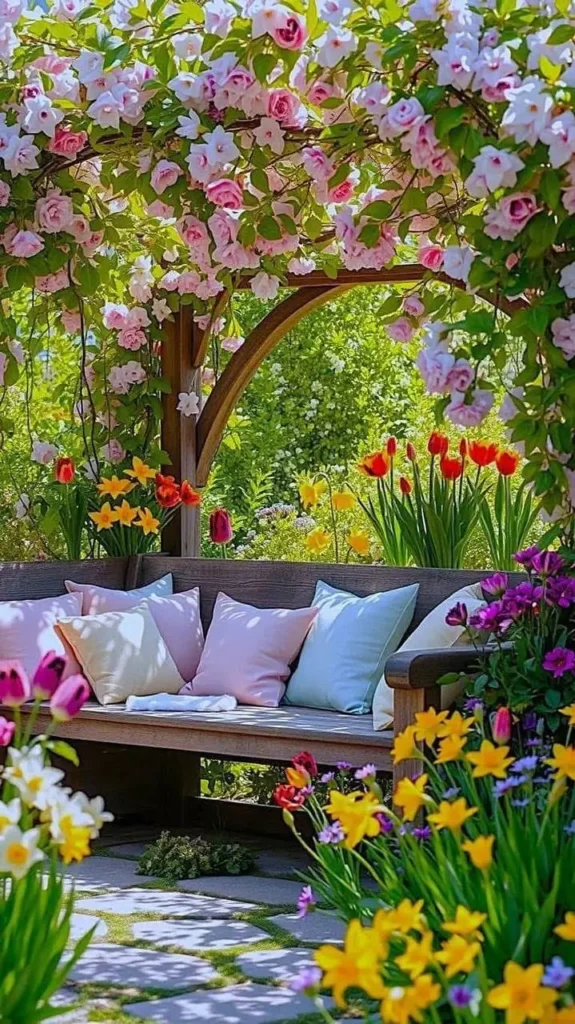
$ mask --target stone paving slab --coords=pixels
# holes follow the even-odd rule
[[[257,908],[256,904],[216,898],[199,894],[193,894],[150,889],[131,888],[117,891],[112,894],[79,900],[76,904],[78,910],[124,915],[147,914],[177,918],[187,917],[204,919],[229,918],[235,914],[248,912]]]
[[[71,980],[77,983],[99,982],[105,984],[144,989],[185,989],[211,981],[217,976],[216,970],[207,962],[197,957],[109,944],[91,944],[72,972]]]
[[[311,943],[325,943],[342,944],[345,933],[345,925],[338,919],[330,914],[320,911],[315,911],[302,918],[298,918],[297,914],[283,914],[270,917],[270,921],[289,932],[296,939]]]
[[[219,896],[227,898],[251,901],[257,903],[275,906],[284,905],[295,905],[302,888],[302,883],[295,881],[246,875],[237,876],[214,876],[182,881],[178,883],[178,888],[187,891]]]
[[[286,850],[285,852],[272,850],[264,850],[256,857],[257,870],[265,875],[287,878],[292,877],[295,872],[304,872],[309,865],[309,859],[305,854],[298,851]]]
[[[85,914],[77,913],[73,913],[70,922],[70,942],[76,942],[86,934],[92,927],[97,926],[91,941],[105,937],[108,931],[108,927],[106,923],[97,917]]]
[[[125,843],[107,847],[108,852],[115,857],[122,858],[140,858],[142,855],[150,844],[151,843],[140,842],[142,843]]]
[[[304,949],[279,949],[277,950],[261,950],[244,953],[237,957],[236,963],[243,973],[253,979],[272,979],[282,982],[288,982],[306,968],[314,966],[314,961],[311,951]]]
[[[111,857],[105,857],[91,856],[80,863],[71,865],[66,871],[69,877],[82,883],[92,890],[96,890],[116,888],[127,888],[131,886],[143,885],[144,877],[136,873],[137,864],[133,860]],[[145,881],[156,881],[158,879],[146,876]]]
[[[143,921],[133,925],[132,932],[135,939],[148,941],[159,946],[177,946],[190,951],[213,950],[224,950],[245,944],[252,944],[269,938],[269,934],[246,922],[235,921],[207,920],[202,922],[164,921]]]
[[[212,1024],[272,1024],[277,1021],[292,1020],[303,1014],[313,1012],[313,1004],[306,996],[292,993],[282,988],[252,984],[246,984],[159,1000],[125,1005],[124,1011],[135,1016],[165,1024],[186,1024],[204,1022]]]

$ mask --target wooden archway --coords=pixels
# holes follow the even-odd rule
[[[242,394],[265,358],[290,330],[309,313],[358,285],[414,283],[430,274],[421,264],[409,264],[378,271],[339,271],[334,279],[319,270],[305,276],[288,275],[286,285],[297,290],[284,299],[265,316],[250,333],[241,348],[231,357],[197,418],[181,416],[177,411],[178,396],[181,391],[200,393],[202,367],[206,357],[210,331],[201,331],[194,320],[192,306],[182,306],[172,322],[166,322],[166,333],[162,348],[163,368],[172,385],[171,394],[165,396],[162,429],[162,447],[171,460],[168,469],[179,478],[186,478],[199,487],[205,486],[229,418]],[[176,518],[163,534],[163,548],[172,554],[198,556],[200,551],[200,517],[197,509],[182,508],[180,522]],[[480,292],[481,297],[510,314],[522,306],[522,302],[496,298],[488,293]],[[211,318],[215,320],[230,297],[223,294],[215,303]],[[462,283],[437,273],[432,279],[464,288]],[[240,287],[250,286],[247,278],[241,282]]]

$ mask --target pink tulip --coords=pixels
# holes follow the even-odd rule
[[[10,745],[15,731],[15,723],[10,721],[5,718],[0,716],[0,747],[6,747]]]
[[[32,680],[32,696],[37,699],[44,700],[50,699],[61,683],[67,661],[66,657],[58,654],[54,651],[49,651],[41,660],[35,671]]]
[[[217,508],[210,513],[209,526],[210,540],[215,544],[227,544],[233,539],[233,531],[230,517],[228,512],[222,508]]]
[[[90,696],[90,687],[83,675],[77,674],[62,682],[52,696],[50,702],[50,708],[52,716],[56,722],[68,722],[77,715]]]
[[[16,661],[0,661],[0,703],[8,707],[19,707],[30,698],[31,690],[28,678],[22,666]]]
[[[512,723],[511,711],[506,707],[501,707],[496,711],[492,721],[492,732],[494,741],[499,745],[507,743],[511,737]]]

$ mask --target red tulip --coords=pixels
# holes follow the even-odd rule
[[[386,447],[387,454],[391,459],[396,454],[397,448],[397,442],[396,437],[392,436],[388,439]]]
[[[494,742],[500,745],[507,743],[511,737],[512,727],[512,718],[510,709],[506,707],[500,707],[493,716],[492,725],[492,731]]]
[[[194,507],[200,505],[202,500],[201,494],[185,479],[180,486],[180,498],[183,505]]]
[[[400,490],[403,495],[408,495],[412,492],[412,487],[410,482],[407,478],[402,476],[399,480],[399,484]]]
[[[77,715],[90,696],[90,687],[83,675],[77,674],[63,681],[51,697],[50,704],[51,715],[56,722],[68,722]]]
[[[481,441],[471,441],[469,445],[469,456],[474,463],[480,467],[484,467],[493,463],[497,455],[497,445],[493,443]]]
[[[414,462],[416,458],[416,451],[414,445],[409,441],[406,446],[406,456],[408,460]]]
[[[428,441],[428,452],[433,456],[445,456],[449,447],[449,439],[444,435],[439,432],[434,431],[431,434]]]
[[[358,467],[365,475],[376,478],[381,478],[385,476],[389,469],[389,459],[386,452],[378,451],[363,457],[359,462]]]
[[[510,476],[514,474],[519,464],[519,456],[516,452],[505,450],[498,453],[495,460],[498,471],[503,476]]]
[[[292,811],[297,810],[302,807],[305,801],[305,791],[286,784],[281,784],[276,787],[273,793],[273,800],[278,806],[286,810]]]
[[[178,505],[181,501],[180,490],[173,476],[164,476],[158,473],[155,479],[155,495],[159,505],[164,508],[172,508]]]
[[[209,532],[211,543],[224,545],[229,543],[233,537],[233,532],[231,520],[229,513],[224,508],[218,508],[211,511],[209,522]]]
[[[291,763],[297,768],[304,769],[312,779],[318,774],[318,766],[316,761],[312,754],[306,751],[302,751],[295,755]]]
[[[56,460],[55,467],[55,476],[58,483],[66,485],[71,483],[75,475],[75,463],[70,457],[61,457]]]
[[[442,476],[447,480],[451,481],[455,481],[462,475],[464,468],[463,460],[446,456],[443,456],[440,461],[440,468]]]
[[[5,661],[0,661],[0,703],[8,707],[18,707],[25,703],[30,697],[31,692],[29,680],[21,664],[16,661]]]
[[[43,657],[38,665],[32,678],[32,697],[42,700],[49,700],[60,684],[67,661],[66,657],[58,654],[54,651],[50,651]]]
[[[467,457],[468,453],[468,443],[466,439],[462,438],[459,444],[459,453],[462,458]]]

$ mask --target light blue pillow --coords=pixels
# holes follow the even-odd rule
[[[361,597],[336,589],[318,580],[312,606],[320,609],[304,644],[298,665],[289,682],[285,699],[288,704],[359,714],[368,713],[371,709],[374,692],[380,679],[386,659],[397,649],[412,619],[419,588],[418,584]]]

